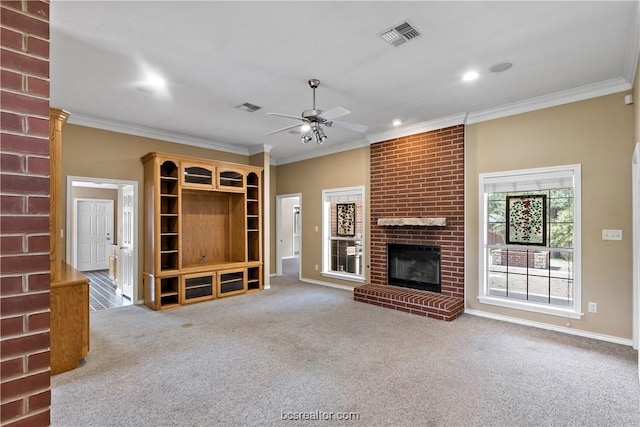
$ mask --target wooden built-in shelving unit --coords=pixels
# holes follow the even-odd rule
[[[262,290],[262,213],[261,184],[262,168],[252,166],[159,153],[149,153],[141,159],[145,167],[145,206],[146,212],[145,245],[145,304],[156,310],[226,296]]]

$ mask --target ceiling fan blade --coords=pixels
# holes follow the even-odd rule
[[[325,123],[326,125],[330,127],[334,127],[348,130],[358,132],[364,132],[368,129],[368,125],[365,125],[353,123],[338,121],[330,121],[330,125],[329,123]]]
[[[296,116],[287,114],[277,113],[267,113],[265,114],[282,117],[295,119],[303,121],[305,121],[305,119],[300,116]]]
[[[320,114],[320,117],[324,118],[326,120],[330,120],[350,114],[350,111],[342,107],[335,107]]]
[[[295,124],[286,127],[275,130],[267,133],[266,135],[269,135],[284,131],[298,127],[303,126],[300,124]]]

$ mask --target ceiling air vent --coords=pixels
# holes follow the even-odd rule
[[[420,32],[407,21],[402,23],[380,33],[379,32],[379,36],[388,43],[393,45],[397,47],[402,44],[417,37],[421,36]]]
[[[237,108],[243,110],[247,112],[254,112],[262,108],[262,107],[246,102],[245,103],[238,105],[234,108]]]

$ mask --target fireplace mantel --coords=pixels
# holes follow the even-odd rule
[[[377,222],[378,226],[441,226],[446,226],[446,218],[442,217],[431,218],[411,217],[409,218],[379,218]]]

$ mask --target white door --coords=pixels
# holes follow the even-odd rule
[[[113,227],[114,207],[113,200],[103,200],[77,199],[77,225],[76,266],[77,270],[82,271],[101,270],[108,269],[109,262],[108,255],[108,246],[113,240]]]
[[[300,252],[300,236],[301,230],[300,205],[294,205],[293,208],[293,256],[299,256]],[[296,198],[296,202],[298,201]]]
[[[118,264],[118,283],[122,283],[122,294],[131,300],[133,297],[133,280],[134,276],[133,272],[134,268],[133,261],[134,237],[134,190],[133,186],[124,186],[121,192],[122,220],[122,237],[119,249]]]

